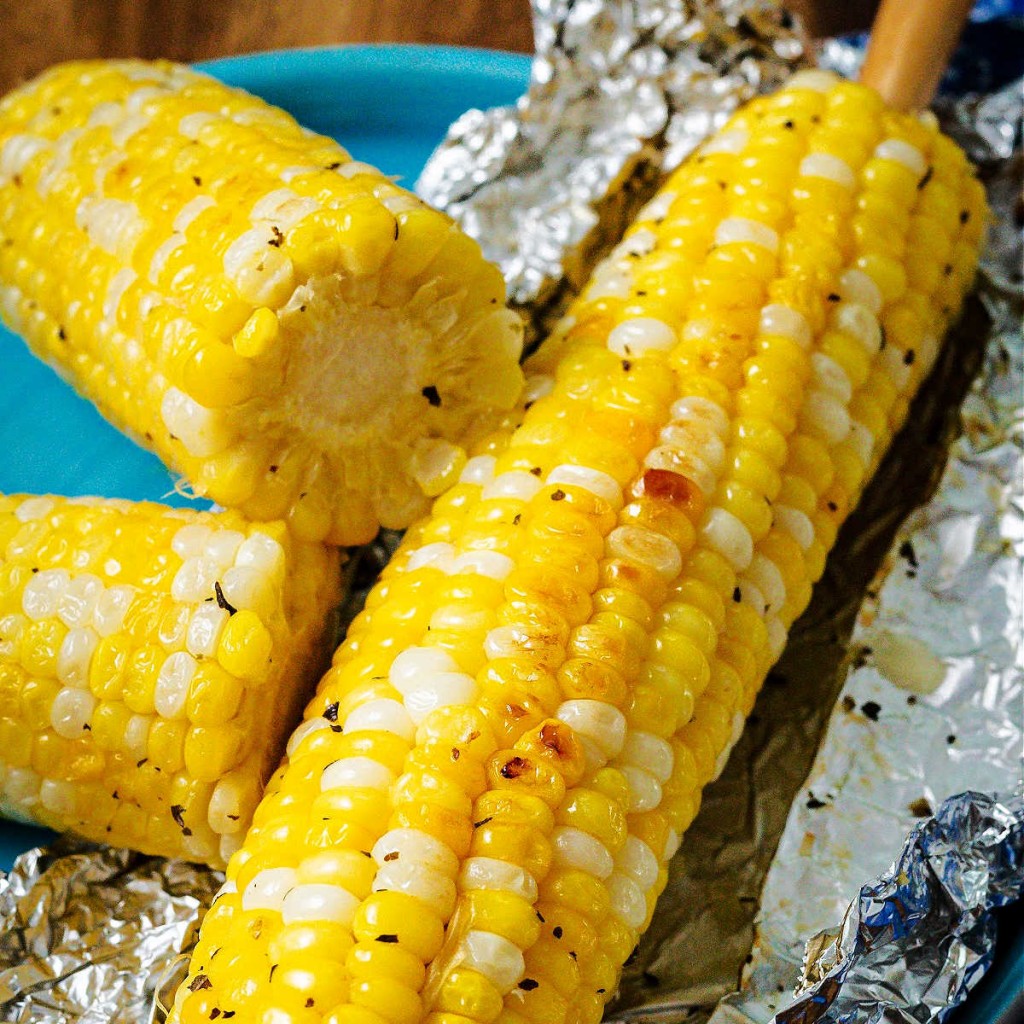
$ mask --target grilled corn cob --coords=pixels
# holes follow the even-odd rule
[[[334,659],[208,915],[171,1018],[177,1024],[199,1024],[222,1014],[260,1024],[580,1024],[597,1021],[666,881],[668,862],[700,805],[702,787],[720,772],[793,621],[805,607],[839,528],[897,428],[972,280],[985,219],[984,194],[961,152],[928,121],[890,113],[872,91],[816,72],[797,75],[782,93],[752,102],[667,182],[528,366],[526,412],[485,439],[429,517],[413,526]]]
[[[215,514],[103,499],[0,495],[0,813],[152,854],[184,857],[221,867],[240,842],[254,808],[321,665],[318,651],[339,584],[337,553],[320,545],[293,541],[280,523],[249,525],[236,513]]]
[[[299,537],[348,545],[370,540],[379,526],[406,527],[466,462],[464,447],[485,429],[491,411],[511,408],[521,389],[519,320],[505,308],[502,276],[453,223],[329,140],[302,129],[285,113],[201,74],[173,64],[120,61],[60,65],[0,101],[0,315],[111,420],[185,476],[194,490],[257,521],[286,518]]]

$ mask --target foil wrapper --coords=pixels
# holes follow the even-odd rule
[[[907,832],[951,794],[974,787],[915,835],[936,836],[952,820],[975,824],[929,846],[930,863],[963,870],[973,888],[961,915],[924,915],[912,941],[941,946],[970,932],[970,956],[949,957],[936,969],[951,1002],[972,985],[986,964],[992,936],[979,908],[1011,890],[987,888],[967,869],[972,856],[994,868],[986,878],[1019,879],[1020,863],[983,823],[1017,813],[1012,796],[997,805],[983,793],[1012,790],[1019,778],[1022,691],[1021,578],[1024,537],[1020,424],[1024,421],[1024,344],[1021,337],[1020,86],[946,106],[946,123],[985,170],[996,220],[980,299],[970,303],[900,436],[842,535],[807,615],[797,624],[723,776],[706,791],[703,809],[688,833],[650,930],[628,967],[612,1014],[622,1020],[767,1024],[799,987],[834,984],[833,1003],[856,996],[868,1012],[885,1013],[886,986],[912,990],[925,976],[902,935],[893,935],[883,973],[853,943],[864,881],[883,876],[870,892],[894,906],[917,906],[923,842],[911,842],[904,864],[918,866],[884,877]],[[466,114],[424,172],[420,192],[458,217],[505,269],[513,296],[541,330],[661,179],[753,93],[769,89],[806,58],[794,27],[768,0],[535,0],[538,51],[528,96],[514,109]],[[61,840],[50,849],[27,853],[0,883],[0,1021],[47,1024],[161,1022],[200,915],[221,882],[218,873]],[[394,543],[390,537],[363,554],[343,621],[349,621]]]
[[[897,862],[875,883],[864,886],[837,933],[822,933],[808,942],[808,959],[801,998],[775,1018],[775,1024],[838,1024],[855,1021],[913,1024],[924,1020],[941,1019],[942,1011],[961,1001],[990,961],[996,936],[992,912],[1024,897],[1024,799],[1016,793],[1001,800],[985,794],[969,791],[946,800],[933,819],[913,830]]]
[[[777,85],[803,59],[804,47],[788,16],[771,0],[533,0],[536,51],[528,93],[513,107],[469,111],[456,122],[423,171],[416,188],[422,197],[452,214],[505,274],[511,301],[525,313],[535,338],[553,321],[568,298],[581,287],[597,259],[614,244],[662,178],[723,123],[742,102]]]

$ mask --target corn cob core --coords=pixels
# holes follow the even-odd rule
[[[901,422],[973,277],[985,216],[983,193],[961,152],[926,119],[893,115],[870,90],[816,72],[799,75],[780,94],[752,102],[670,179],[528,366],[526,409],[479,445],[459,480],[411,530],[338,651],[206,919],[171,1020],[196,1024],[223,1013],[263,1024],[579,1024],[598,1021],[667,878],[667,863],[699,808],[702,787],[720,771],[793,620],[804,610],[839,527]]]
[[[380,524],[403,528],[419,515],[466,461],[464,447],[489,429],[490,415],[510,409],[521,389],[519,320],[504,307],[504,281],[456,225],[326,138],[311,134],[280,110],[173,63],[118,61],[60,65],[0,101],[0,315],[114,422],[184,475],[195,490],[258,521],[287,517],[299,537],[349,544],[370,540]]]
[[[183,857],[221,867],[237,846],[321,664],[326,620],[339,595],[338,554],[331,549],[290,539],[282,523],[250,524],[235,512],[208,513],[114,500],[0,495],[0,813],[152,854]]]

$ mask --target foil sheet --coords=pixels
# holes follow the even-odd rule
[[[897,856],[908,827],[968,783],[983,791],[1012,790],[1019,773],[1021,679],[1011,667],[1020,654],[1022,522],[1020,429],[1024,350],[1020,338],[1019,165],[1018,89],[951,107],[951,123],[974,157],[987,164],[998,228],[981,301],[971,303],[893,451],[843,534],[812,604],[771,677],[726,771],[711,788],[678,856],[651,930],[630,964],[612,1012],[619,1018],[681,1024],[699,1021],[767,1023],[800,984],[819,982],[837,963],[836,928],[861,887]],[[536,0],[538,55],[528,98],[514,111],[466,115],[428,169],[421,188],[484,238],[507,272],[514,295],[539,325],[555,312],[657,181],[754,92],[768,88],[805,58],[793,27],[768,2],[653,0]],[[0,980],[32,978],[28,993],[0,987],[0,1022],[158,1021],[184,965],[173,953],[191,942],[190,924],[221,881],[218,874],[64,842],[26,855],[0,887]],[[356,581],[357,601],[390,551],[388,541],[368,553]],[[920,622],[934,623],[921,646],[886,648],[882,630],[899,638]],[[941,480],[940,490],[892,543],[898,526]],[[960,416],[959,407],[980,364],[983,372]],[[161,946],[146,939],[150,929],[168,940]],[[178,914],[182,890],[195,902]],[[557,161],[546,185],[542,164]],[[949,992],[965,986],[950,972]],[[137,886],[134,867],[151,872]],[[805,940],[819,933],[805,962]],[[962,424],[947,471],[942,467]]]
[[[996,928],[992,912],[1024,897],[1024,799],[1017,793],[1002,799],[969,790],[945,801],[933,818],[913,830],[897,862],[877,882],[863,887],[837,933],[821,933],[808,943],[808,961],[799,1000],[776,1017],[776,1024],[839,1024],[856,1021],[908,1024],[941,1018],[943,1010],[962,1001],[991,960]]]
[[[772,89],[803,59],[803,46],[787,15],[768,0],[533,0],[536,51],[528,93],[513,107],[469,111],[452,126],[447,137],[428,162],[416,186],[419,195],[455,216],[505,274],[512,303],[523,310],[536,338],[584,282],[595,262],[617,239],[662,178],[756,92]]]

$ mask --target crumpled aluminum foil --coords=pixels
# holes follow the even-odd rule
[[[618,238],[662,177],[719,127],[743,101],[778,84],[803,57],[803,45],[777,4],[766,0],[533,0],[536,51],[528,93],[513,107],[469,111],[456,122],[421,174],[416,190],[423,198],[453,214],[505,273],[511,301],[525,312],[535,338],[551,323],[569,295],[581,287],[595,262]]]
[[[941,1011],[961,1001],[991,961],[996,926],[991,910],[1024,898],[1024,798],[1017,794],[1001,799],[969,790],[944,802],[935,817],[913,830],[897,862],[875,883],[864,886],[837,933],[821,933],[808,943],[807,984],[796,1002],[775,1017],[776,1024],[843,1024],[854,1021],[914,1024],[923,1020],[939,1019]],[[887,995],[884,1002],[876,999],[881,988]]]
[[[1003,169],[990,188],[1001,232],[986,268],[985,306],[972,303],[901,438],[844,533],[808,614],[797,627],[723,776],[713,785],[677,859],[653,925],[623,981],[617,1016],[676,1024],[708,1020],[765,1023],[801,982],[806,937],[836,926],[865,880],[885,870],[913,822],[956,789],[1011,790],[1018,775],[1021,681],[1010,668],[1020,651],[1020,604],[1012,603],[1024,536],[1019,480],[1022,365],[1014,173],[1010,158],[1020,118],[1001,96],[956,107],[954,121],[973,156]],[[520,133],[513,112],[466,116],[455,127],[471,156],[460,167],[452,145],[447,171],[452,194],[433,197],[484,233],[490,246],[525,246],[522,267],[503,262],[519,300],[534,299],[538,324],[551,315],[661,175],[715,129],[737,105],[804,58],[795,34],[765,1],[537,0],[539,56],[523,117],[537,122]],[[0,889],[0,985],[28,964],[36,971],[30,1000],[0,987],[0,1022],[142,1024],[153,991],[173,992],[176,946],[189,943],[187,921],[221,881],[216,873],[62,843],[48,851],[27,853]],[[893,547],[893,532],[939,481],[961,400],[981,362],[984,373],[965,405],[965,426],[938,494]],[[888,661],[880,629],[897,635],[920,622],[931,623],[920,659]],[[562,162],[547,186],[531,172],[552,153]],[[806,981],[822,978],[833,962],[808,956]],[[895,688],[882,670],[923,689],[939,681],[929,694]],[[176,879],[198,900],[179,915]],[[572,170],[580,190],[567,206],[562,182]],[[850,665],[857,666],[830,724],[830,712]],[[161,922],[162,947],[136,921]],[[611,75],[628,76],[630,97],[612,87]],[[908,577],[904,540],[913,546],[916,577]],[[810,781],[804,784],[827,724],[828,735]],[[625,120],[627,99],[643,105],[634,122]],[[140,860],[153,872],[137,884],[133,871]],[[830,937],[813,946],[834,958]],[[550,99],[550,110],[530,106],[534,96]],[[547,207],[544,186],[563,197]],[[668,53],[680,71],[665,72]],[[18,917],[6,892],[17,892]],[[387,558],[386,544],[368,557]],[[743,972],[746,992],[734,994]]]
[[[178,862],[62,839],[48,849],[36,849],[21,855],[10,874],[0,874],[0,1020],[19,1024],[141,1024],[149,1019],[153,991],[160,979],[152,967],[173,963],[178,947],[200,908],[209,905],[222,879],[218,873]]]

